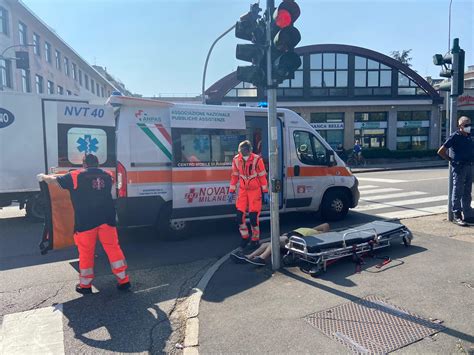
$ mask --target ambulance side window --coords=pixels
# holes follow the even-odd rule
[[[303,164],[310,165],[328,165],[328,153],[325,147],[314,135],[309,132],[303,131],[294,131],[294,139],[296,151],[298,158]]]

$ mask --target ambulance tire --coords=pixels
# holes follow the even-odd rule
[[[158,239],[169,241],[176,241],[186,239],[189,235],[190,226],[190,222],[171,222],[171,217],[172,209],[170,205],[164,205],[161,209],[158,215],[156,226],[157,234]]]
[[[46,205],[45,201],[42,199],[41,194],[33,194],[35,195],[30,195],[26,201],[26,217],[30,220],[34,222],[38,222],[43,221],[45,217],[45,213]]]
[[[323,199],[321,206],[321,213],[323,218],[328,221],[335,221],[343,219],[347,215],[349,208],[349,198],[347,194],[344,190],[337,189],[333,189],[326,192]]]

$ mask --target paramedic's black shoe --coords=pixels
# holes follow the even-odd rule
[[[241,251],[238,251],[231,253],[230,256],[233,262],[234,261],[236,263],[244,263],[247,261],[245,256]]]
[[[84,295],[88,294],[92,294],[92,290],[91,287],[87,288],[84,288],[79,285],[81,284],[77,284],[75,288],[76,292],[77,292]]]
[[[129,290],[131,286],[130,282],[128,282],[121,284],[117,284],[117,289],[121,291],[125,291]]]
[[[453,219],[453,223],[454,223],[460,226],[468,226],[468,224],[461,218],[463,217],[458,216],[454,216]]]
[[[257,257],[251,259],[249,258],[246,259],[246,261],[254,265],[260,266],[264,266],[266,265],[266,261],[260,257],[257,256]]]
[[[240,243],[240,247],[242,250],[246,248],[249,243],[250,238],[249,240],[249,238],[245,239],[242,238]]]

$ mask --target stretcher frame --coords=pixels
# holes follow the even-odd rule
[[[406,226],[400,224],[400,230],[393,232],[386,236],[382,234],[378,234],[375,228],[360,229],[352,228],[348,231],[343,233],[341,243],[341,247],[324,249],[318,252],[309,252],[307,242],[301,237],[295,236],[291,236],[285,246],[287,253],[283,258],[284,263],[291,264],[295,261],[300,260],[308,263],[314,265],[310,274],[316,274],[322,271],[326,271],[328,265],[340,259],[351,256],[359,256],[374,252],[374,251],[388,247],[397,242],[400,244],[403,243],[406,247],[410,246],[413,238],[412,234]],[[346,240],[349,235],[357,233],[366,233],[373,237],[372,239],[351,245],[346,245]],[[319,238],[324,238],[324,233],[316,235]]]

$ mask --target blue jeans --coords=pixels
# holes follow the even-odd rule
[[[471,213],[471,206],[472,178],[472,172],[470,164],[466,164],[452,163],[453,179],[453,183],[452,206],[453,212],[458,214],[462,211],[466,215]]]

